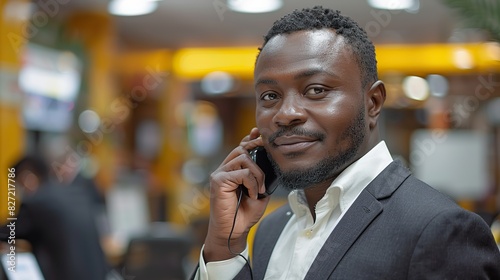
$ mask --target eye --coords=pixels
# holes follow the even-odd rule
[[[307,89],[304,95],[307,96],[311,96],[324,95],[327,91],[327,89],[323,87],[312,87],[308,89]]]
[[[261,96],[261,100],[268,101],[274,100],[278,98],[278,95],[277,94],[273,92],[268,92],[270,93],[265,93]]]

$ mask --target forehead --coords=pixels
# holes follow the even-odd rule
[[[298,31],[288,34],[281,34],[274,37],[269,40],[260,53],[255,66],[254,75],[255,81],[272,76],[288,73],[290,74],[320,69],[345,78],[356,79],[360,77],[360,70],[354,53],[351,47],[343,36],[338,34],[332,29],[320,29],[316,30],[308,30]]]
[[[314,66],[318,67],[329,68],[347,67],[358,68],[354,53],[349,45],[343,36],[339,35],[332,29],[321,29],[317,30],[309,30],[299,31],[288,34],[281,34],[274,37],[269,40],[260,53],[256,64],[254,74],[256,77],[263,72],[278,70],[284,66],[288,67],[292,67],[292,65],[303,66],[307,64],[319,64]]]

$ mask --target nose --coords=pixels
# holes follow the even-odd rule
[[[299,124],[305,122],[306,118],[306,112],[301,101],[301,94],[287,94],[282,98],[281,103],[276,113],[273,118],[274,123],[279,126],[287,126]]]

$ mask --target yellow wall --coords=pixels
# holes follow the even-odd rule
[[[20,91],[16,89],[17,83],[16,79],[20,68],[21,62],[19,54],[26,41],[26,38],[23,33],[27,25],[24,20],[13,18],[5,18],[9,15],[4,12],[8,4],[15,2],[19,5],[30,1],[25,0],[14,1],[0,0],[0,195],[1,199],[0,206],[0,224],[5,222],[7,215],[7,209],[8,167],[13,164],[22,153],[24,146],[24,132],[21,126],[21,121],[20,110],[21,100]],[[19,201],[15,207],[19,209]]]
[[[377,45],[376,49],[379,74],[383,75],[394,72],[412,75],[482,73],[500,69],[500,44],[491,42],[492,43],[446,44],[408,45]],[[189,79],[200,79],[212,71],[225,71],[241,78],[252,79],[254,65],[258,52],[257,47],[243,47],[239,48],[188,48],[178,51],[175,55],[173,61],[173,70],[176,75]]]

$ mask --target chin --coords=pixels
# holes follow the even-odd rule
[[[272,162],[278,176],[279,177],[278,181],[279,185],[289,190],[304,189],[308,187],[326,182],[332,182],[346,167],[359,158],[357,153],[361,145],[354,145],[348,149],[339,153],[339,154],[324,158],[320,162],[311,163],[304,161],[297,161],[292,164],[288,161],[286,165],[283,169],[279,168],[275,162]]]

